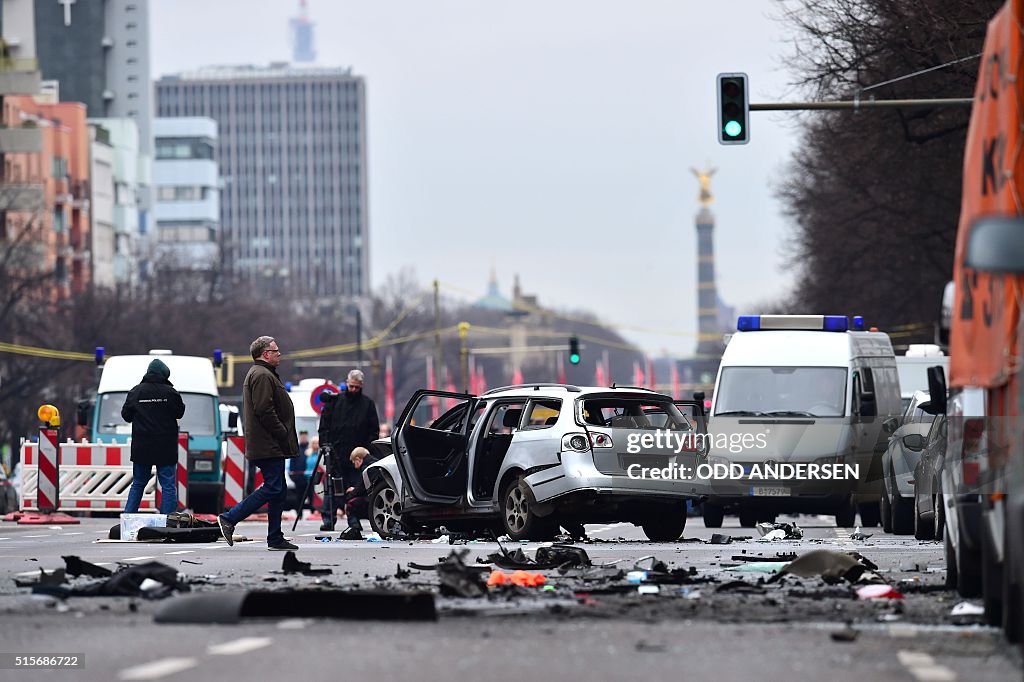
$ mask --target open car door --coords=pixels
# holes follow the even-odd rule
[[[673,402],[681,413],[688,418],[695,427],[698,433],[707,434],[707,421],[703,401],[691,400],[675,400]]]
[[[395,458],[403,479],[405,491],[417,502],[432,504],[455,504],[466,495],[468,478],[467,450],[469,422],[477,401],[474,395],[430,390],[419,390],[412,396],[399,420],[393,437]],[[445,399],[459,402],[431,424],[418,425],[413,416],[424,413],[423,408],[435,399],[439,401]]]

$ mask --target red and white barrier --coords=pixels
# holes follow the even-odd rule
[[[59,451],[58,444],[59,434],[57,429],[40,429],[39,436],[39,452],[37,490],[37,508],[44,513],[51,513],[59,508]]]
[[[187,484],[188,442],[189,436],[187,432],[182,432],[178,434],[176,471],[175,475],[176,483],[177,504],[176,511],[181,511],[186,508],[187,496]],[[159,510],[162,498],[162,491],[158,483],[156,486],[156,505]]]
[[[229,436],[227,440],[226,456],[224,464],[224,509],[229,509],[241,502],[245,495],[245,481],[246,461],[244,456],[245,446],[245,438],[241,436]]]

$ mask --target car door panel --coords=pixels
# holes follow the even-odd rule
[[[467,402],[467,408],[472,409],[475,399],[472,395],[446,392],[420,390],[411,398],[398,422],[394,436],[396,461],[405,484],[405,491],[416,502],[432,504],[456,504],[465,494],[468,467],[467,456],[466,420],[462,420],[448,428],[434,428],[434,424],[423,426],[413,424],[413,416],[418,406],[428,399],[454,399]]]

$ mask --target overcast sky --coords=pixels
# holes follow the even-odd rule
[[[713,181],[719,295],[739,312],[756,312],[757,303],[786,296],[793,277],[782,270],[787,226],[773,192],[797,140],[795,120],[788,114],[753,113],[750,145],[726,147],[717,143],[715,120],[715,74],[743,70],[750,76],[754,102],[784,98],[788,76],[780,61],[791,52],[775,3],[759,0],[521,0],[516,3],[468,0],[310,0],[319,65],[349,66],[367,82],[371,280],[374,286],[409,265],[423,285],[438,277],[452,296],[469,299],[484,295],[492,267],[506,296],[518,272],[524,290],[552,308],[588,308],[651,353],[684,356],[694,352],[696,328],[696,215],[698,185],[689,168],[710,164],[718,169]],[[290,59],[288,19],[297,13],[298,0],[152,0],[153,77],[210,64],[262,64]],[[631,328],[655,328],[659,333],[640,333]]]

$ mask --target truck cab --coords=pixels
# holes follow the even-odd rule
[[[218,512],[221,505],[223,488],[220,457],[224,432],[222,426],[219,396],[213,362],[210,358],[174,355],[171,350],[152,350],[146,355],[112,356],[100,364],[101,370],[90,427],[91,442],[126,444],[130,442],[132,426],[121,418],[121,411],[129,391],[141,381],[151,361],[157,357],[170,368],[170,381],[181,395],[186,407],[184,416],[179,423],[179,430],[189,434],[187,470],[188,474],[188,493],[187,506],[197,512]],[[97,358],[102,361],[102,355],[98,350]]]

